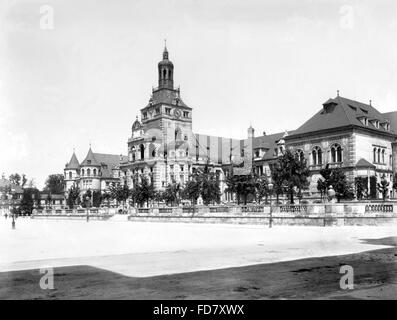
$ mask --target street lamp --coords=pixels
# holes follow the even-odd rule
[[[268,187],[270,195],[270,211],[269,224],[269,228],[273,227],[272,226],[272,195],[273,185],[274,184],[270,183],[269,182]]]

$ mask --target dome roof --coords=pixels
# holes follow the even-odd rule
[[[166,59],[163,60],[158,63],[158,66],[169,66],[173,68],[173,64],[170,60]]]

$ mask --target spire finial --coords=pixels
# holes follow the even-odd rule
[[[370,98],[369,102],[369,105],[372,106],[372,100]]]
[[[339,98],[339,92],[341,91],[337,90],[337,95]]]
[[[73,153],[75,153],[75,148],[73,146]]]

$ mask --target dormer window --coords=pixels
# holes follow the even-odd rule
[[[171,108],[165,108],[165,111],[167,115],[170,115],[171,113]]]
[[[91,164],[91,160],[87,160],[87,164]]]
[[[363,117],[358,117],[359,120],[363,125],[368,126],[368,119],[369,118],[365,117],[361,116]]]
[[[189,112],[185,111],[183,113],[183,117],[188,118],[189,116]]]
[[[156,107],[155,110],[156,115],[160,114],[160,107]]]
[[[147,112],[144,112],[143,114],[143,118],[146,119],[147,119]]]

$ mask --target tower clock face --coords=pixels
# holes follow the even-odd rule
[[[181,111],[178,109],[177,108],[174,112],[174,116],[177,118],[180,118],[181,116]]]

